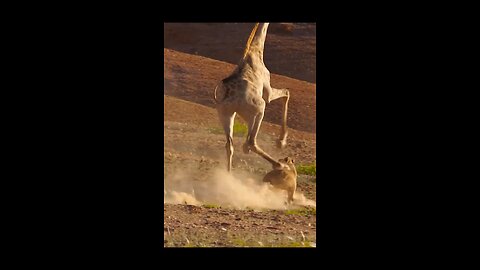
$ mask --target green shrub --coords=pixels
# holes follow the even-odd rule
[[[303,174],[316,176],[316,165],[314,164],[310,165],[298,165],[296,168],[298,174]]]
[[[211,209],[212,208],[216,208],[214,209],[218,208],[222,208],[218,205],[214,204],[206,204],[202,205],[206,208]]]
[[[233,127],[234,135],[235,136],[237,136],[242,137],[247,134],[248,130],[247,126],[245,124],[241,123],[234,123],[234,129]]]
[[[242,123],[238,123],[236,121],[234,124],[233,130],[234,136],[241,137],[245,136],[248,132],[248,129],[246,125]],[[210,132],[214,134],[224,134],[224,132],[223,128],[214,127],[208,129],[209,131]]]
[[[306,208],[304,209],[296,209],[288,210],[284,213],[287,215],[299,215],[303,216],[316,215],[316,208]]]

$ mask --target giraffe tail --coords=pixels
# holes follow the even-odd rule
[[[215,104],[218,104],[218,101],[216,96],[218,85],[215,87],[214,94],[214,96],[213,96]]]

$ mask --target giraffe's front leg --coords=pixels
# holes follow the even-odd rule
[[[257,145],[256,140],[264,114],[263,110],[265,108],[263,103],[262,111],[253,117],[249,119],[249,124],[252,128],[246,142],[243,147],[256,153],[268,161],[272,165],[273,169],[284,169],[287,165],[275,160],[268,154],[264,151]]]

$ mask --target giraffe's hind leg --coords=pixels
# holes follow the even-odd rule
[[[276,99],[283,98],[283,117],[282,122],[281,133],[279,138],[277,141],[277,147],[281,148],[285,148],[287,144],[287,137],[288,133],[287,126],[287,122],[288,104],[290,96],[289,91],[288,89],[278,89],[271,87],[273,88],[270,88],[269,102]]]
[[[234,112],[230,112],[220,109],[218,111],[219,118],[225,133],[226,137],[226,141],[227,141],[225,146],[226,148],[227,160],[227,170],[230,172],[232,168],[232,160],[234,151],[233,142],[233,131],[234,121],[236,113]]]

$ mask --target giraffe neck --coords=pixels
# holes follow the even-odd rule
[[[263,61],[263,57],[264,45],[266,36],[269,23],[257,23],[253,29],[246,46],[245,53],[243,59],[244,59],[249,56],[259,56]]]

